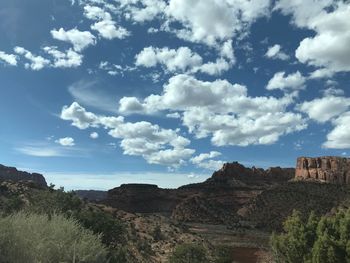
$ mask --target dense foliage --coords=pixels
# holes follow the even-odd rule
[[[302,220],[300,213],[296,211],[288,218],[284,224],[284,233],[280,234],[274,234],[271,239],[272,248],[277,262],[290,263],[298,263],[302,262],[309,263],[341,263],[350,262],[350,209],[338,211],[334,216],[324,216],[320,218],[316,217],[314,213],[311,213],[307,221]]]
[[[178,246],[177,246],[175,250],[171,256],[169,260],[169,263],[200,263],[207,262],[209,261],[207,257],[205,248],[199,245],[195,244],[183,244]]]
[[[76,220],[56,214],[49,216],[30,213],[19,212],[2,218],[0,218],[0,262],[7,263],[21,263],[26,262],[30,263],[43,262],[92,262],[90,263],[106,262],[107,256],[107,250],[101,241],[101,237],[95,234],[91,231],[83,228]]]

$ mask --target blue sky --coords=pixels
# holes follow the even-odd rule
[[[204,180],[225,162],[238,161],[248,166],[294,166],[297,156],[349,155],[350,141],[350,74],[350,2],[323,0],[258,1],[238,0],[68,0],[29,0],[0,1],[0,77],[1,81],[0,112],[0,163],[43,173],[48,181],[69,189],[109,189],[122,183],[135,182],[154,183],[164,187],[173,187]]]

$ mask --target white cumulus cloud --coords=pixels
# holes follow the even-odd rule
[[[280,99],[272,97],[251,97],[247,95],[247,87],[237,84],[231,84],[226,80],[202,81],[188,75],[177,75],[169,79],[168,83],[164,85],[162,95],[157,95],[153,94],[142,100],[132,97],[125,97],[120,100],[120,104],[119,111],[126,114],[136,113],[151,114],[162,111],[173,111],[182,112],[182,124],[188,128],[189,132],[194,134],[198,138],[204,138],[210,136],[213,144],[218,146],[229,145],[234,145],[245,146],[253,144],[268,144],[275,143],[283,135],[306,128],[305,121],[300,114],[286,111],[286,108],[293,103],[293,95],[286,95]]]
[[[74,140],[73,138],[69,137],[63,137],[65,138],[60,138],[57,140],[55,142],[63,146],[70,146],[70,147],[75,145]]]
[[[59,30],[55,29],[51,30],[51,34],[53,38],[59,40],[71,43],[73,46],[74,50],[79,52],[91,45],[93,45],[96,43],[95,38],[89,31],[79,31],[78,29],[74,28],[66,31],[65,29],[61,28]]]
[[[13,54],[8,54],[2,51],[0,51],[0,61],[2,61],[12,66],[17,66],[17,56]]]
[[[90,138],[95,139],[97,139],[99,136],[100,135],[96,132],[92,132],[90,135]]]
[[[57,47],[52,46],[48,46],[43,48],[43,50],[52,56],[54,60],[51,65],[56,68],[74,68],[80,66],[82,63],[83,57],[84,56],[80,54],[71,49],[70,49],[65,52],[64,52],[57,50]]]
[[[289,56],[281,50],[281,46],[279,44],[275,44],[274,46],[269,47],[265,55],[266,57],[274,59],[288,60],[289,58]]]
[[[223,166],[224,162],[220,160],[212,160],[215,158],[221,155],[221,153],[216,151],[212,151],[208,153],[204,153],[197,155],[199,156],[192,157],[190,161],[195,165],[200,168],[203,168],[209,170],[217,170]]]
[[[303,1],[295,0],[279,0],[274,8],[287,15],[292,14],[294,24],[301,28],[305,28],[315,31],[314,35],[306,38],[301,41],[295,53],[297,59],[301,62],[320,69],[325,69],[328,71],[318,71],[315,76],[331,72],[350,71],[350,3],[346,1],[340,1],[322,0],[318,1],[308,0]]]
[[[181,47],[176,50],[167,48],[156,48],[152,47],[147,47],[143,49],[140,53],[136,55],[136,61],[135,63],[137,66],[152,67],[156,66],[158,63],[164,65],[168,71],[174,72],[179,70],[184,71],[188,69],[202,64],[202,57],[197,54],[192,52],[189,48],[185,47]]]
[[[103,127],[108,130],[108,134],[113,137],[120,140],[120,145],[125,155],[142,156],[149,164],[158,164],[176,168],[186,163],[195,151],[195,150],[186,147],[191,143],[188,139],[178,134],[178,132],[170,129],[164,129],[156,125],[146,121],[134,122],[125,122],[123,117],[119,116],[118,117],[112,116],[97,115],[87,111],[81,106],[75,102],[68,106],[63,107],[60,115],[62,119],[71,121],[73,126],[83,129],[91,127]]]
[[[347,111],[350,105],[350,98],[336,96],[330,95],[332,96],[326,96],[322,98],[317,98],[313,100],[301,103],[298,107],[300,111],[307,113],[310,118],[318,122],[324,123],[324,122],[328,121],[346,111]]]
[[[331,122],[335,126],[331,132],[327,134],[327,141],[322,145],[326,148],[341,149],[350,149],[350,112],[346,112],[340,116],[336,119]]]
[[[102,38],[108,39],[110,40],[116,38],[120,39],[124,39],[125,38],[131,34],[127,29],[121,26],[117,25],[117,24],[112,18],[111,14],[103,9],[99,7],[95,6],[87,5],[84,8],[84,14],[88,19],[96,21],[95,23],[91,25],[90,29],[97,31]]]
[[[50,60],[47,59],[41,56],[38,56],[34,55],[29,51],[22,47],[16,46],[14,49],[15,53],[16,53],[25,57],[31,63],[25,63],[25,67],[36,71],[39,70],[40,70],[50,65]]]
[[[290,89],[293,90],[297,90],[304,89],[304,85],[306,80],[305,76],[304,78],[299,71],[296,72],[288,75],[287,76],[285,72],[278,72],[274,74],[274,75],[269,81],[266,87],[267,90],[273,90],[277,89],[284,90]]]

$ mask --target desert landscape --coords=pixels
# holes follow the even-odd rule
[[[350,263],[350,0],[0,0],[0,263]]]
[[[112,231],[107,235],[117,235],[109,237],[116,243],[108,244],[115,249],[123,251],[124,260],[131,262],[168,262],[177,247],[183,244],[195,244],[204,248],[208,257],[206,262],[235,262],[240,263],[275,262],[270,240],[272,232],[283,232],[282,223],[297,209],[305,219],[312,211],[318,216],[333,214],[338,209],[345,209],[349,204],[350,159],[332,156],[315,158],[300,157],[296,162],[296,168],[287,168],[273,167],[266,170],[254,167],[248,168],[236,162],[227,163],[204,182],[182,186],[176,189],[162,189],[155,185],[139,184],[125,184],[107,191],[79,190],[68,192],[56,190],[51,186],[47,186],[44,176],[40,174],[23,172],[16,169],[4,166],[0,166],[1,192],[1,212],[5,214],[19,210],[34,209],[43,209],[44,214],[58,209],[63,213],[73,213],[79,207],[76,217],[83,221],[83,210],[92,211],[109,216],[119,224],[119,232],[115,233],[106,226],[105,232]],[[225,252],[226,261],[215,261],[219,250]],[[70,207],[76,198],[79,200],[75,208]],[[63,196],[68,204],[59,203]]]

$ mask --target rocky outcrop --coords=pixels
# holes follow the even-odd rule
[[[249,183],[259,183],[263,182],[268,183],[287,181],[293,178],[295,172],[294,168],[290,168],[272,167],[265,170],[261,168],[254,167],[250,168],[244,166],[237,162],[230,163],[225,163],[222,168],[214,173],[211,178],[206,181],[211,182],[218,182],[222,181],[224,182],[228,181],[232,179],[238,180],[242,182]]]
[[[331,156],[326,156],[324,157],[311,158],[309,157],[301,157],[297,159],[297,163],[295,173],[295,178],[298,180],[314,180],[322,182],[326,182],[340,184],[350,184],[350,159],[346,158]]]
[[[129,212],[135,213],[155,213],[160,212],[167,213],[171,213],[172,209],[176,206],[180,199],[176,192],[176,189],[160,189],[157,185],[147,184],[122,184],[121,186],[109,190],[107,194],[107,198],[101,201],[101,203]]]
[[[47,184],[45,179],[43,175],[36,173],[30,173],[22,171],[18,171],[16,168],[12,167],[8,167],[0,164],[0,180],[2,181],[9,180],[17,182],[20,181],[28,181],[33,182],[38,185],[43,187],[47,187]]]
[[[108,191],[106,199],[99,202],[115,208],[134,213],[163,213],[171,215],[176,220],[188,222],[217,223],[229,222],[233,220],[237,211],[244,205],[263,191],[276,184],[287,181],[293,178],[295,173],[294,168],[279,168],[281,167],[270,168],[266,170],[257,168],[247,168],[237,162],[225,164],[222,168],[214,173],[211,178],[202,183],[192,184],[183,186],[177,189],[164,189],[160,188],[155,185],[145,184],[125,184]]]

